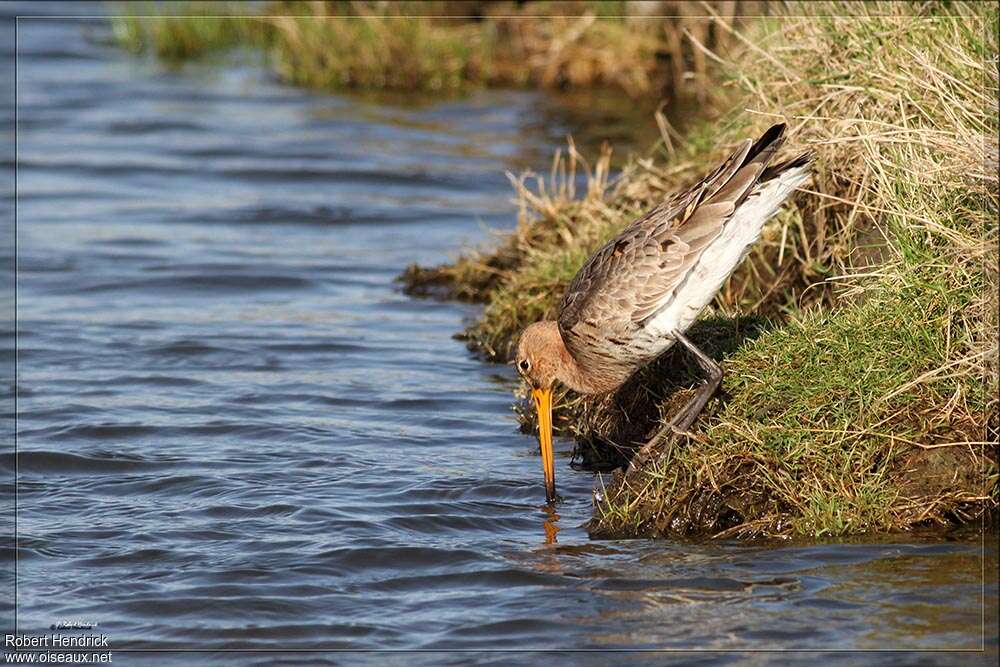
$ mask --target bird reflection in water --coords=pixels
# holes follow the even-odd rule
[[[560,529],[558,526],[559,515],[551,504],[547,504],[541,507],[547,516],[543,523],[543,527],[545,532],[545,545],[552,545],[557,543],[557,535]]]

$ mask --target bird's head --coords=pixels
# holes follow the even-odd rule
[[[537,411],[539,439],[543,463],[547,500],[555,501],[554,458],[552,443],[552,388],[566,362],[564,356],[568,354],[555,322],[545,321],[533,324],[525,329],[519,341],[515,364],[518,372],[530,387]]]
[[[515,362],[517,371],[533,390],[550,390],[558,378],[559,371],[562,366],[562,357],[566,351],[556,323],[551,321],[543,321],[529,325],[523,332],[519,340]]]

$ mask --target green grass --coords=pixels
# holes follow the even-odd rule
[[[287,82],[311,88],[330,89],[350,88],[422,90],[457,90],[469,85],[481,85],[489,75],[490,54],[495,47],[493,36],[476,25],[440,27],[427,18],[401,15],[367,16],[369,15],[335,17],[306,16],[272,19],[279,36],[271,53],[276,70]]]
[[[607,513],[594,528],[628,533],[692,531],[710,533],[737,527],[735,532],[821,535],[893,529],[930,519],[946,519],[945,513],[983,504],[982,496],[996,484],[996,468],[973,447],[954,444],[981,441],[981,426],[967,416],[986,409],[983,384],[975,377],[953,378],[895,393],[942,357],[951,314],[969,305],[968,294],[954,290],[930,299],[919,279],[910,284],[883,289],[866,301],[830,312],[812,311],[802,318],[764,333],[726,360],[725,404],[707,423],[696,441],[674,448],[645,472],[658,480],[646,494],[621,494]],[[947,452],[949,472],[965,471],[959,480],[942,479],[914,498],[907,486],[925,484],[927,475],[938,473],[925,463],[909,471],[906,465],[932,452]],[[941,409],[959,395],[965,414],[949,414]],[[713,513],[703,514],[706,493],[719,505]],[[724,524],[727,508],[740,518]],[[637,503],[631,512],[622,512],[620,507]],[[668,511],[657,511],[663,499]]]
[[[163,61],[175,65],[187,60],[202,58],[238,47],[267,48],[274,37],[268,25],[259,18],[244,16],[247,6],[224,2],[177,2],[169,5],[159,5],[156,13],[149,13],[149,6],[127,3],[112,4],[110,21],[114,40],[121,47],[133,53],[151,52]]]

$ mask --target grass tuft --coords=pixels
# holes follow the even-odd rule
[[[628,14],[634,9],[625,3],[591,2],[538,3],[444,2],[411,3],[359,2],[272,1],[257,7],[228,2],[159,2],[149,14],[149,3],[125,3],[120,14],[111,18],[115,42],[134,53],[150,52],[171,65],[240,47],[264,52],[280,76],[290,83],[316,89],[377,89],[457,91],[480,86],[528,86],[550,88],[610,87],[633,97],[688,90],[705,99],[711,97],[708,72],[711,63],[686,35],[707,46],[724,47],[731,33],[711,29],[704,10],[717,6],[728,26],[737,23],[736,8],[756,8],[760,2],[681,2],[671,5],[670,16],[650,18]]]
[[[177,2],[155,5],[155,13],[149,13],[149,4],[121,3],[111,5],[115,13],[110,19],[113,40],[121,47],[133,53],[153,53],[164,62],[175,65],[187,60],[202,58],[242,46],[266,46],[272,42],[272,32],[266,23],[258,18],[239,15],[241,10],[246,8],[230,2]]]

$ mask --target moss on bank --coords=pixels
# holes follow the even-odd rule
[[[663,146],[653,160],[634,160],[617,179],[609,180],[604,157],[594,161],[586,193],[573,193],[570,172],[583,164],[575,152],[557,160],[549,179],[522,178],[515,185],[522,205],[518,228],[493,251],[478,252],[429,272],[410,268],[409,279],[448,285],[453,294],[485,301],[483,316],[469,329],[470,342],[492,359],[504,360],[525,323],[554,315],[563,288],[592,250],[656,200],[707,168],[736,142],[782,117],[789,122],[792,146],[812,145],[819,157],[814,185],[765,228],[764,238],[714,302],[715,319],[691,338],[709,346],[720,338],[736,344],[714,349],[727,371],[723,396],[684,439],[662,437],[638,469],[613,479],[597,504],[591,532],[602,536],[692,533],[723,535],[843,534],[968,521],[997,506],[997,12],[993,4],[794,6],[788,14],[748,25],[745,51],[720,56],[737,64],[724,71],[736,83],[731,112],[694,130],[683,148]],[[693,377],[676,350],[611,396],[577,397],[564,392],[557,405],[557,424],[580,441],[585,458],[599,464],[618,465],[662,428],[662,417],[680,402]],[[738,312],[762,312],[770,322],[747,330]]]
[[[377,2],[302,2],[285,0],[266,3],[258,10],[243,3],[217,2],[119,3],[111,20],[116,43],[132,52],[150,52],[166,62],[175,64],[240,47],[263,52],[278,74],[289,83],[317,89],[385,89],[455,91],[474,86],[527,86],[553,88],[608,86],[632,96],[687,89],[706,95],[710,60],[687,36],[708,47],[724,46],[732,33],[712,27],[703,15],[707,6],[727,28],[736,23],[736,10],[756,10],[760,2],[681,2],[649,7],[664,17],[628,16],[629,4],[620,2],[564,2],[560,3],[464,2],[391,3]]]

